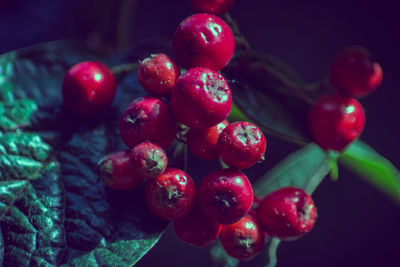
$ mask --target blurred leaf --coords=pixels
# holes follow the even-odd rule
[[[110,65],[123,62],[121,55],[117,61],[111,56],[92,51],[82,46],[66,42],[55,42],[8,53],[0,56],[0,223],[1,230],[0,243],[0,254],[3,266],[132,266],[156,243],[167,225],[167,222],[157,219],[147,210],[142,188],[126,192],[113,192],[107,189],[99,177],[97,163],[100,158],[114,150],[127,149],[119,137],[118,128],[119,118],[130,101],[144,93],[138,82],[135,74],[127,75],[120,81],[117,95],[112,107],[92,121],[80,121],[62,108],[62,100],[60,90],[63,77],[68,68],[82,60],[98,60]]]
[[[355,141],[343,152],[339,158],[339,162],[351,170],[355,172],[372,184],[393,198],[400,204],[400,177],[399,172],[393,164],[385,158],[378,154],[373,148],[361,141]]]
[[[210,250],[210,253],[213,260],[214,266],[219,267],[236,267],[240,264],[239,260],[232,257],[227,254],[222,246],[221,242],[219,240],[213,244]]]

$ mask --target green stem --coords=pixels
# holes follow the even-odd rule
[[[268,251],[269,259],[268,265],[267,263],[266,267],[275,267],[277,263],[277,249],[281,241],[277,238],[272,238]]]
[[[128,64],[123,64],[112,67],[111,70],[114,74],[116,76],[121,76],[132,72],[137,71],[138,67],[139,67],[139,63],[126,63]]]

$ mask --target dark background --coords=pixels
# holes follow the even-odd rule
[[[285,61],[309,81],[316,81],[326,74],[329,63],[337,52],[345,46],[357,44],[367,47],[382,66],[384,73],[383,83],[379,90],[361,101],[367,113],[367,125],[361,138],[399,167],[400,160],[398,156],[400,129],[398,118],[400,58],[399,54],[400,44],[398,9],[394,1],[367,2],[350,0],[320,1],[287,1],[237,0],[231,12],[253,49],[263,50]],[[319,218],[313,231],[302,239],[281,245],[278,252],[278,266],[400,266],[398,256],[400,236],[400,207],[386,196],[345,169],[340,169],[340,179],[336,182],[326,179],[313,195],[319,212]],[[126,10],[135,8],[132,18],[129,14],[120,22],[120,1],[88,0],[16,0],[12,1],[1,1],[0,18],[0,53],[41,42],[69,38],[76,38],[96,44],[105,44],[110,48],[118,46],[123,48],[131,42],[158,36],[170,37],[181,20],[192,13],[186,0],[171,0],[157,1],[153,0],[125,1]],[[193,248],[178,241],[169,228],[154,249],[143,258],[137,266],[205,266],[212,265],[207,251]],[[269,168],[281,160],[297,147],[267,136],[269,143],[267,160],[264,167]],[[265,266],[266,255],[261,255],[247,266]],[[121,33],[113,30],[118,23],[126,25]]]

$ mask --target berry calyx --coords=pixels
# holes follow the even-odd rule
[[[157,145],[153,143],[149,142],[144,142],[137,145],[131,150],[130,155],[130,161],[133,170],[135,174],[145,180],[153,179],[157,177],[163,173],[167,167],[168,163],[167,157],[163,149]]]
[[[219,155],[217,145],[218,138],[222,130],[229,124],[228,121],[225,120],[220,123],[212,127],[203,129],[195,129],[193,128],[189,130],[186,136],[187,138],[187,144],[192,153],[196,155],[197,157],[208,160],[214,160],[218,159]]]
[[[209,246],[218,239],[222,229],[222,225],[214,221],[210,220],[201,214],[200,210],[195,206],[192,210],[183,217],[174,221],[173,222],[173,228],[176,235],[179,239],[187,243],[197,247],[205,248]]]
[[[226,13],[234,3],[234,0],[190,0],[191,5],[193,9],[197,12],[202,12],[214,14],[216,15],[220,15]]]
[[[312,199],[305,191],[299,188],[291,187],[286,187],[277,190],[267,195],[261,202],[257,210],[257,216],[262,227],[271,235],[287,241],[295,240],[309,232],[313,227],[315,223],[317,215],[316,208]]]
[[[117,86],[115,78],[111,70],[101,63],[93,61],[85,61],[77,64],[70,68],[65,75],[62,86],[63,104],[77,116],[85,118],[96,115],[111,105],[115,95]]]
[[[221,133],[218,140],[218,150],[221,157],[224,162],[231,167],[241,169],[249,168],[262,158],[266,149],[266,140],[263,134],[259,128],[250,122],[236,122],[227,126]]]
[[[199,14],[195,14],[187,18],[180,23],[174,34],[173,45],[174,54],[179,64],[181,64],[186,70],[194,67],[206,67],[218,71],[225,67],[233,56],[235,43],[232,31],[228,25],[221,18],[208,14],[201,13]]]
[[[241,171],[230,169],[221,169],[209,173],[202,181],[199,188],[198,199],[202,213],[211,220],[224,224],[231,224],[241,219],[251,208],[253,200],[253,194],[251,185],[247,177]]]
[[[194,182],[188,174],[180,170],[173,168],[167,168],[166,171],[155,179],[148,181],[145,185],[145,194],[147,206],[154,215],[165,220],[174,220],[182,217],[193,207],[196,191],[196,187]]]
[[[224,249],[229,255],[242,261],[249,260],[253,258],[258,255],[261,251],[264,245],[264,232],[255,217],[250,215],[246,215],[236,223],[228,225],[224,225],[220,238],[222,245]]]
[[[354,46],[345,49],[338,54],[331,65],[330,70],[330,83],[341,93],[343,93],[353,97],[362,97],[367,95],[378,88],[382,81],[383,77],[382,69],[380,65],[372,60],[369,52],[364,47]]]
[[[141,61],[138,71],[138,79],[140,83],[146,91],[152,94],[163,96],[167,96],[170,92],[180,74],[180,70],[177,64],[170,58],[166,54],[160,53],[147,58]]]
[[[150,141],[159,145],[163,148],[167,148],[172,142],[175,139],[177,130],[177,123],[169,106],[164,100],[155,97],[147,96],[136,99],[132,102],[122,116],[120,122],[120,133],[121,137],[127,146],[131,148],[145,141]]]
[[[363,130],[365,122],[365,117],[363,109],[360,103],[356,99],[339,95],[328,95],[323,97],[314,105],[309,113],[308,120],[309,128],[315,142],[325,149],[330,149],[340,151],[360,136]]]
[[[207,68],[199,67],[190,69],[179,77],[171,93],[170,99],[171,103],[171,107],[178,121],[183,124],[191,128],[208,128],[213,126],[226,119],[230,112],[232,107],[232,96],[231,91],[226,81],[220,73]]]
[[[136,175],[129,161],[130,150],[124,150],[115,152],[104,157],[99,161],[100,172],[100,176],[104,182],[110,189],[117,190],[129,190],[134,188],[138,186],[142,181],[140,176]]]

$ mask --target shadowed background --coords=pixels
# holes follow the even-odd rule
[[[237,0],[230,13],[253,48],[265,51],[285,61],[310,82],[320,79],[327,71],[330,61],[339,50],[347,45],[359,44],[368,48],[382,66],[384,73],[383,85],[374,93],[361,101],[366,111],[367,121],[362,138],[384,156],[390,159],[396,166],[400,167],[399,147],[400,126],[398,122],[398,86],[400,34],[398,28],[398,8],[389,1],[382,1],[378,4],[352,0],[318,1],[289,1]],[[362,180],[342,168],[337,183],[326,178],[313,195],[319,212],[317,224],[311,233],[298,241],[281,245],[278,250],[278,266],[398,266],[398,243],[400,239],[400,207],[390,199]],[[179,22],[192,13],[186,0],[157,1],[153,0],[123,1],[35,0],[37,1],[18,0],[14,1],[2,1],[0,12],[0,53],[41,42],[69,38],[76,38],[112,48],[118,47],[123,48],[131,42],[159,36],[171,37]],[[169,228],[154,249],[139,262],[137,266],[205,266],[212,265],[207,250],[196,249],[179,242]],[[270,168],[298,147],[268,136],[267,160],[262,167],[258,166],[252,172],[259,173],[262,168]],[[247,266],[265,266],[266,255],[261,255]],[[197,175],[202,175],[200,166],[192,166]],[[121,5],[125,5],[125,12],[120,13]],[[118,24],[126,26],[118,31]]]

